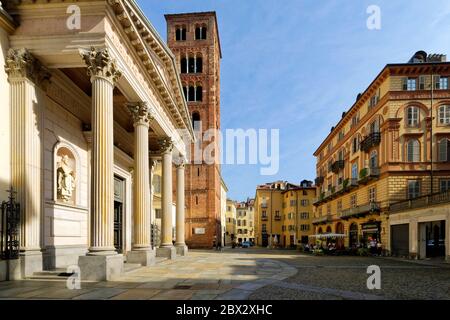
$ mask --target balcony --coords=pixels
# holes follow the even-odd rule
[[[368,152],[369,152],[372,147],[378,146],[381,142],[381,133],[377,132],[376,133],[372,133],[365,137],[362,141],[360,145],[361,151]]]
[[[345,219],[346,219],[365,216],[365,215],[377,212],[380,212],[380,204],[376,202],[370,202],[370,203],[352,208],[344,210],[343,209],[340,215],[340,218]]]
[[[365,168],[360,171],[359,179],[358,183],[361,184],[366,184],[371,180],[373,180],[379,178],[380,174],[380,168],[378,167],[368,167],[370,168]]]
[[[332,221],[331,215],[327,215],[325,216],[319,217],[312,220],[312,224],[316,225],[325,224]]]
[[[331,166],[331,170],[332,172],[337,174],[341,170],[345,168],[345,161],[343,160],[336,160]]]
[[[316,186],[321,186],[324,182],[324,177],[322,176],[318,177],[315,179],[315,182]]]
[[[274,219],[276,221],[281,221],[281,216],[275,216]]]
[[[262,216],[261,219],[261,221],[268,221],[268,217],[266,216]]]
[[[267,209],[268,207],[267,203],[262,203],[261,206],[262,209]]]
[[[414,199],[398,202],[390,205],[389,213],[396,213],[404,211],[418,209],[434,205],[445,204],[450,203],[450,191],[446,191],[448,192],[434,194],[421,197]]]

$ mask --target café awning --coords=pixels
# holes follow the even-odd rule
[[[347,236],[344,234],[329,233],[327,234],[321,234],[311,235],[308,237],[315,238],[323,239],[336,238],[344,238]]]

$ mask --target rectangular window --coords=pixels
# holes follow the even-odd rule
[[[439,123],[447,125],[450,124],[450,106],[444,105],[446,106],[443,106],[439,107]]]
[[[420,76],[419,79],[419,90],[425,90],[425,76]]]
[[[419,123],[419,111],[417,107],[409,107],[407,110],[407,123],[409,127],[417,127]]]
[[[420,181],[418,180],[412,180],[408,181],[408,199],[414,199],[419,197],[420,195]]]
[[[351,204],[350,202],[352,208],[356,208],[357,206],[357,194],[353,194],[351,197],[351,202],[350,200]]]
[[[267,232],[267,225],[266,224],[262,224],[262,232],[265,233]]]
[[[374,187],[369,189],[369,202],[374,203],[372,202],[376,202],[376,188]]]
[[[440,192],[446,192],[450,191],[450,179],[443,179],[445,180],[440,180]]]
[[[448,90],[448,77],[445,77],[435,76],[435,89],[440,90]]]
[[[359,174],[358,169],[358,164],[356,163],[355,162],[352,166],[352,179],[358,179]]]
[[[337,212],[340,213],[342,212],[342,200],[338,200],[337,203]]]
[[[408,78],[406,81],[406,90],[409,91],[414,91],[418,88],[416,88],[417,84],[417,79],[415,78]]]
[[[301,218],[302,220],[306,220],[309,219],[309,213],[305,212],[303,213],[301,213]]]

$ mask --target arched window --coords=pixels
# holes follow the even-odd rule
[[[176,41],[185,41],[186,39],[186,31],[187,31],[185,26],[180,26],[176,27]]]
[[[326,233],[332,233],[332,230],[331,226],[328,226],[326,230]]]
[[[198,112],[194,112],[192,115],[192,120],[194,129],[200,129],[201,122],[201,118],[199,113]]]
[[[360,147],[360,140],[359,135],[358,135],[354,137],[352,143],[352,152],[353,154],[359,151]]]
[[[444,138],[440,140],[438,144],[438,153],[439,153],[438,157],[439,161],[444,162],[449,162],[450,160],[450,139],[446,138]]]
[[[439,124],[444,125],[450,125],[450,105],[446,105],[439,107]]]
[[[188,72],[191,73],[195,73],[195,66],[196,62],[194,57],[190,57],[189,59],[188,68]]]
[[[419,124],[419,108],[415,106],[412,106],[407,108],[406,112],[407,126],[412,127],[417,127]]]
[[[188,72],[188,62],[186,58],[181,58],[181,73],[184,74]]]
[[[201,101],[203,100],[202,97],[203,92],[202,87],[203,86],[197,86],[196,89],[196,100],[194,101]]]
[[[195,72],[198,73],[202,73],[203,71],[203,62],[201,57],[197,57],[196,62],[196,68]]]
[[[195,87],[193,86],[189,86],[188,93],[188,100],[189,102],[193,102],[196,101],[195,96]]]
[[[378,154],[376,150],[375,150],[371,152],[370,159],[370,168],[378,168]]]
[[[323,231],[321,227],[318,229],[318,234],[323,234]]]
[[[377,120],[373,121],[370,125],[370,133],[379,133],[380,130],[378,129],[380,128],[379,124],[379,120]]]
[[[204,25],[200,26],[197,26],[196,28],[195,35],[195,39],[198,40],[206,40],[207,38],[207,27]]]
[[[412,139],[407,142],[407,161],[410,162],[420,162],[420,144],[418,140],[416,139]]]

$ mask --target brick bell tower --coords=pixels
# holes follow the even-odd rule
[[[184,92],[193,121],[193,125],[198,139],[207,130],[211,129],[220,130],[220,69],[221,51],[216,12],[202,12],[200,13],[170,14],[165,16],[167,23],[168,46],[175,55],[181,78]],[[206,164],[203,158],[201,163],[191,163],[186,166],[186,244],[192,248],[211,248],[215,239],[221,239],[221,221],[220,217],[221,203],[221,168],[219,162],[220,156],[219,141],[208,141],[201,144],[202,152],[206,147],[211,148],[211,142],[215,145],[214,152],[215,164]],[[195,153],[193,144],[191,148],[191,155]]]

